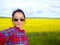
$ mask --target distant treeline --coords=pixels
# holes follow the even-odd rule
[[[60,18],[56,18],[44,17],[27,17],[25,18],[29,18],[34,19],[32,18],[36,19],[40,18],[41,19],[60,19]],[[11,17],[0,17],[1,18],[13,18]]]
[[[0,17],[1,18],[12,18],[10,17]]]

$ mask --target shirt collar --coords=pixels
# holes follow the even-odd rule
[[[26,31],[22,30],[19,28],[15,26],[14,25],[14,29],[20,32],[24,32]]]

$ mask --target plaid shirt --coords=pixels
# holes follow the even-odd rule
[[[10,45],[28,45],[28,39],[26,35],[24,30],[21,30],[15,26],[14,28],[10,28],[6,30],[2,31],[0,31],[0,45],[5,45],[3,44]]]

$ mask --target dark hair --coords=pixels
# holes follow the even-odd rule
[[[14,14],[17,12],[21,12],[23,15],[25,19],[25,15],[24,12],[20,9],[16,9],[18,10],[13,11],[12,15],[12,19],[13,21]]]

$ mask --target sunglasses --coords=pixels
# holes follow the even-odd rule
[[[25,19],[13,19],[13,21],[19,21],[17,20],[24,21],[25,21]]]

